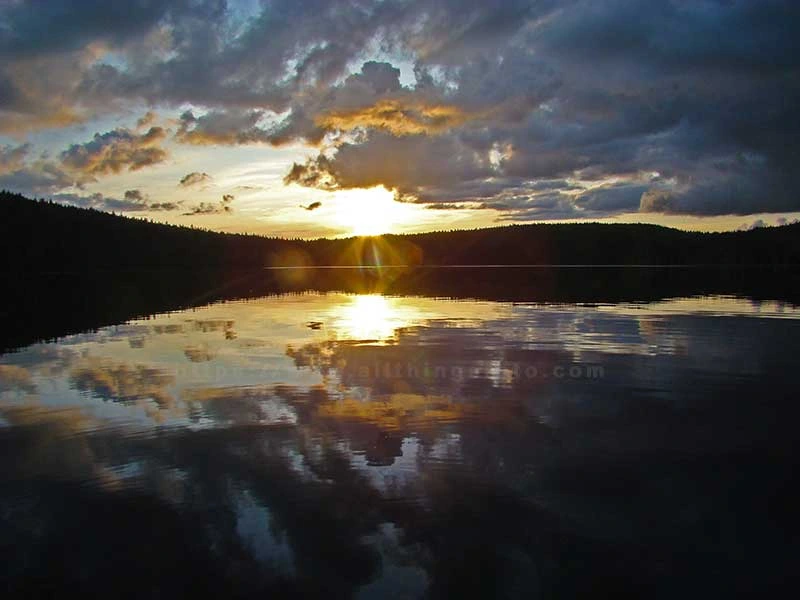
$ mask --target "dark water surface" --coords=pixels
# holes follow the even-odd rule
[[[394,275],[388,280],[362,275],[269,275],[212,286],[201,277],[183,282],[163,277],[160,289],[144,288],[133,275],[121,290],[117,282],[84,284],[84,301],[74,287],[5,306],[7,352],[0,357],[0,588],[5,597],[102,596],[159,598],[209,595],[219,597],[435,598],[720,597],[763,594],[793,577],[798,555],[796,497],[789,492],[798,457],[796,435],[800,386],[800,309],[791,289],[794,275],[784,273],[746,288],[747,276],[650,270],[624,273],[528,271],[440,270],[436,273]],[[51,342],[25,343],[91,327]],[[34,287],[16,287],[17,300]]]

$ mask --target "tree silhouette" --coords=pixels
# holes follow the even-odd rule
[[[778,265],[800,264],[800,224],[724,233],[688,232],[654,225],[636,224],[538,224],[401,235],[391,234],[359,238],[303,240],[214,232],[199,228],[163,224],[40,200],[34,202],[20,195],[4,191],[0,193],[0,246],[4,252],[1,267],[7,271],[70,271],[173,267],[180,268],[351,265]]]

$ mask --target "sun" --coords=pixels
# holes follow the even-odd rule
[[[337,192],[335,200],[334,218],[338,224],[347,230],[350,235],[363,236],[369,236],[395,232],[418,220],[417,206],[395,201],[392,193],[380,185],[374,188],[349,190]]]

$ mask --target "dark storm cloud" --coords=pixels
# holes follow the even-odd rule
[[[475,193],[458,196],[459,188],[485,189],[484,202],[491,207],[508,207],[507,194],[523,180],[529,183],[552,177],[575,177],[586,180],[627,177],[628,187],[573,197],[553,196],[546,211],[562,205],[559,216],[601,215],[640,209],[699,214],[713,214],[797,210],[800,206],[789,180],[798,151],[798,124],[793,107],[800,98],[800,86],[792,75],[800,65],[793,32],[800,10],[790,2],[681,3],[663,2],[563,3],[547,19],[497,47],[500,58],[513,57],[517,64],[510,72],[530,74],[516,77],[496,77],[497,69],[484,68],[470,74],[471,58],[466,58],[457,69],[443,70],[454,90],[445,96],[462,108],[485,105],[492,108],[445,137],[419,139],[416,151],[408,153],[408,140],[371,134],[355,144],[344,144],[334,156],[327,155],[294,168],[286,180],[328,189],[380,183],[425,202],[475,201]],[[374,165],[378,156],[400,156],[402,165]],[[497,147],[510,150],[491,166],[486,159]],[[426,172],[442,170],[444,184],[429,181]],[[657,173],[652,186],[641,186],[644,173]],[[529,191],[528,200],[538,205],[543,202]],[[475,84],[482,78],[492,80],[484,86]],[[531,214],[544,213],[537,205]],[[517,43],[530,50],[520,53]]]
[[[127,100],[123,91],[103,96],[93,95],[87,84],[87,75],[95,69],[98,58],[108,50],[117,52],[133,65],[142,64],[142,57],[149,51],[166,50],[158,46],[159,39],[167,34],[171,23],[205,14],[212,16],[209,5],[219,6],[219,2],[154,1],[142,0],[125,4],[123,10],[120,5],[99,0],[88,0],[77,3],[66,0],[55,0],[46,2],[5,2],[0,4],[0,132],[24,133],[30,130],[69,125],[118,107]]]
[[[616,60],[622,62],[642,62],[677,69],[681,72],[714,69],[734,69],[779,70],[797,65],[796,56],[800,48],[800,41],[795,34],[799,19],[795,1],[787,0],[701,0],[694,2],[681,2],[662,0],[594,0],[581,2],[572,10],[568,11],[550,27],[539,29],[543,46],[569,60]]]
[[[0,11],[4,26],[0,31],[0,56],[11,58],[27,57],[55,52],[78,50],[90,43],[103,42],[118,45],[145,33],[159,21],[176,2],[152,1],[146,0],[129,3],[123,10],[119,5],[101,0],[81,0],[79,5],[70,0],[48,0],[48,2],[5,2]]]
[[[634,184],[630,185],[618,185],[606,186],[590,190],[578,196],[574,203],[579,209],[596,212],[617,211],[634,211],[639,207],[641,195],[647,191],[648,186]]]
[[[500,200],[482,205],[482,208],[491,208],[502,211],[501,220],[528,221],[547,219],[553,220],[572,219],[595,219],[621,212],[634,212],[639,208],[641,195],[648,189],[647,185],[641,183],[606,185],[578,192],[574,186],[555,187],[538,191],[523,188],[515,193],[502,195]]]
[[[791,180],[800,152],[800,122],[795,116],[800,97],[800,5],[790,0],[649,0],[437,1],[363,0],[346,2],[274,0],[245,20],[234,3],[204,1],[138,2],[120,12],[104,3],[6,4],[0,11],[5,26],[0,28],[0,131],[16,133],[72,123],[138,102],[183,112],[178,123],[177,142],[208,145],[322,143],[320,155],[292,168],[285,181],[327,190],[383,184],[403,200],[446,205],[476,203],[500,210],[599,216],[634,210],[702,214],[800,210]],[[76,146],[65,152],[64,164],[90,176],[159,162],[159,145],[136,157],[79,160]],[[415,83],[402,86],[397,65],[367,59],[378,51],[383,57],[402,56],[413,63]],[[557,181],[546,196],[538,186]]]

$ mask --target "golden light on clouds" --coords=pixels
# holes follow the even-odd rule
[[[372,128],[385,130],[395,135],[409,135],[436,134],[462,124],[470,118],[463,110],[455,106],[442,104],[427,104],[423,102],[410,103],[395,99],[386,99],[369,106],[352,109],[331,111],[318,116],[315,123],[326,129],[335,129],[346,131],[358,128]]]

